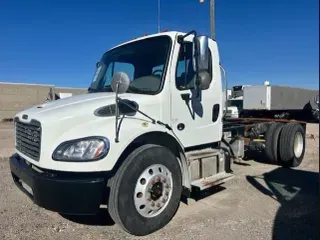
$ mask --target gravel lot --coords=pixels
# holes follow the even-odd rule
[[[140,238],[134,237],[126,233],[113,223],[106,210],[102,210],[100,215],[93,217],[65,217],[38,207],[31,202],[12,182],[8,162],[8,157],[13,151],[13,133],[11,124],[0,124],[0,239],[116,239],[222,239],[226,240],[233,239],[319,239],[317,226],[319,226],[318,220],[319,204],[318,199],[319,191],[319,125],[308,125],[307,153],[304,162],[299,168],[291,170],[252,161],[243,161],[233,166],[233,170],[236,174],[235,178],[220,187],[204,193],[195,200],[190,201],[188,206],[182,202],[179,211],[170,224],[161,230],[149,236]]]

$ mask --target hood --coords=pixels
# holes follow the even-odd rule
[[[35,119],[41,122],[45,121],[48,123],[52,121],[62,120],[66,119],[82,117],[89,118],[94,117],[94,111],[99,108],[107,105],[115,103],[115,92],[105,92],[101,93],[88,93],[84,94],[56,100],[32,107],[21,112],[16,115],[21,119],[22,115],[28,115],[28,119]],[[139,108],[154,102],[155,96],[151,95],[134,94],[130,93],[126,93],[124,94],[120,94],[119,97],[135,101],[139,104]]]
[[[103,169],[111,170],[109,160],[116,161],[117,157],[111,153],[108,159],[104,161],[94,162],[89,162],[86,164],[78,164],[70,162],[66,162],[52,161],[52,154],[58,145],[66,141],[92,136],[103,136],[109,138],[111,142],[115,137],[115,116],[99,117],[94,114],[95,110],[115,103],[115,93],[105,93],[90,93],[57,100],[27,109],[17,114],[21,121],[26,123],[34,119],[40,122],[40,126],[37,125],[37,133],[35,134],[33,128],[22,127],[22,131],[26,131],[28,138],[40,137],[40,160],[36,161],[23,153],[27,149],[15,150],[29,161],[41,168],[54,169],[65,171],[70,169],[84,171],[92,170],[93,171],[100,171]],[[121,121],[120,136],[122,145],[117,144],[110,148],[118,156],[124,149],[128,141],[153,128],[147,128],[141,124],[147,119],[142,115],[138,113],[136,115],[127,117],[124,121]],[[139,110],[157,119],[161,116],[161,95],[147,95],[127,93],[118,95],[123,99],[134,100],[139,106]],[[24,119],[23,115],[28,115],[28,119]],[[152,126],[157,129],[158,125]]]

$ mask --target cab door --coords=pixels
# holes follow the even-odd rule
[[[183,145],[185,147],[189,147],[220,141],[222,134],[222,120],[221,122],[222,109],[221,105],[222,97],[221,80],[220,76],[218,54],[214,47],[213,41],[209,38],[209,58],[211,81],[209,88],[201,92],[200,96],[197,96],[194,83],[195,73],[192,66],[192,36],[185,38],[186,43],[182,44],[177,43],[177,47],[175,50],[171,72],[171,102],[172,106],[171,111],[171,125],[175,134]],[[216,69],[218,66],[218,72]]]

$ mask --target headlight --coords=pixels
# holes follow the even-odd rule
[[[62,161],[80,161],[78,162],[99,160],[106,156],[108,152],[110,147],[110,143],[108,139],[103,137],[87,137],[89,138],[78,139],[65,142],[59,145],[55,150],[52,156],[53,160]]]

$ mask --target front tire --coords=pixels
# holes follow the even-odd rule
[[[128,156],[111,181],[110,188],[110,192],[108,204],[108,210],[113,220],[126,231],[133,235],[142,236],[150,234],[162,228],[171,221],[179,207],[182,190],[182,179],[180,165],[174,154],[167,148],[156,145],[148,144],[140,147],[135,150]]]

